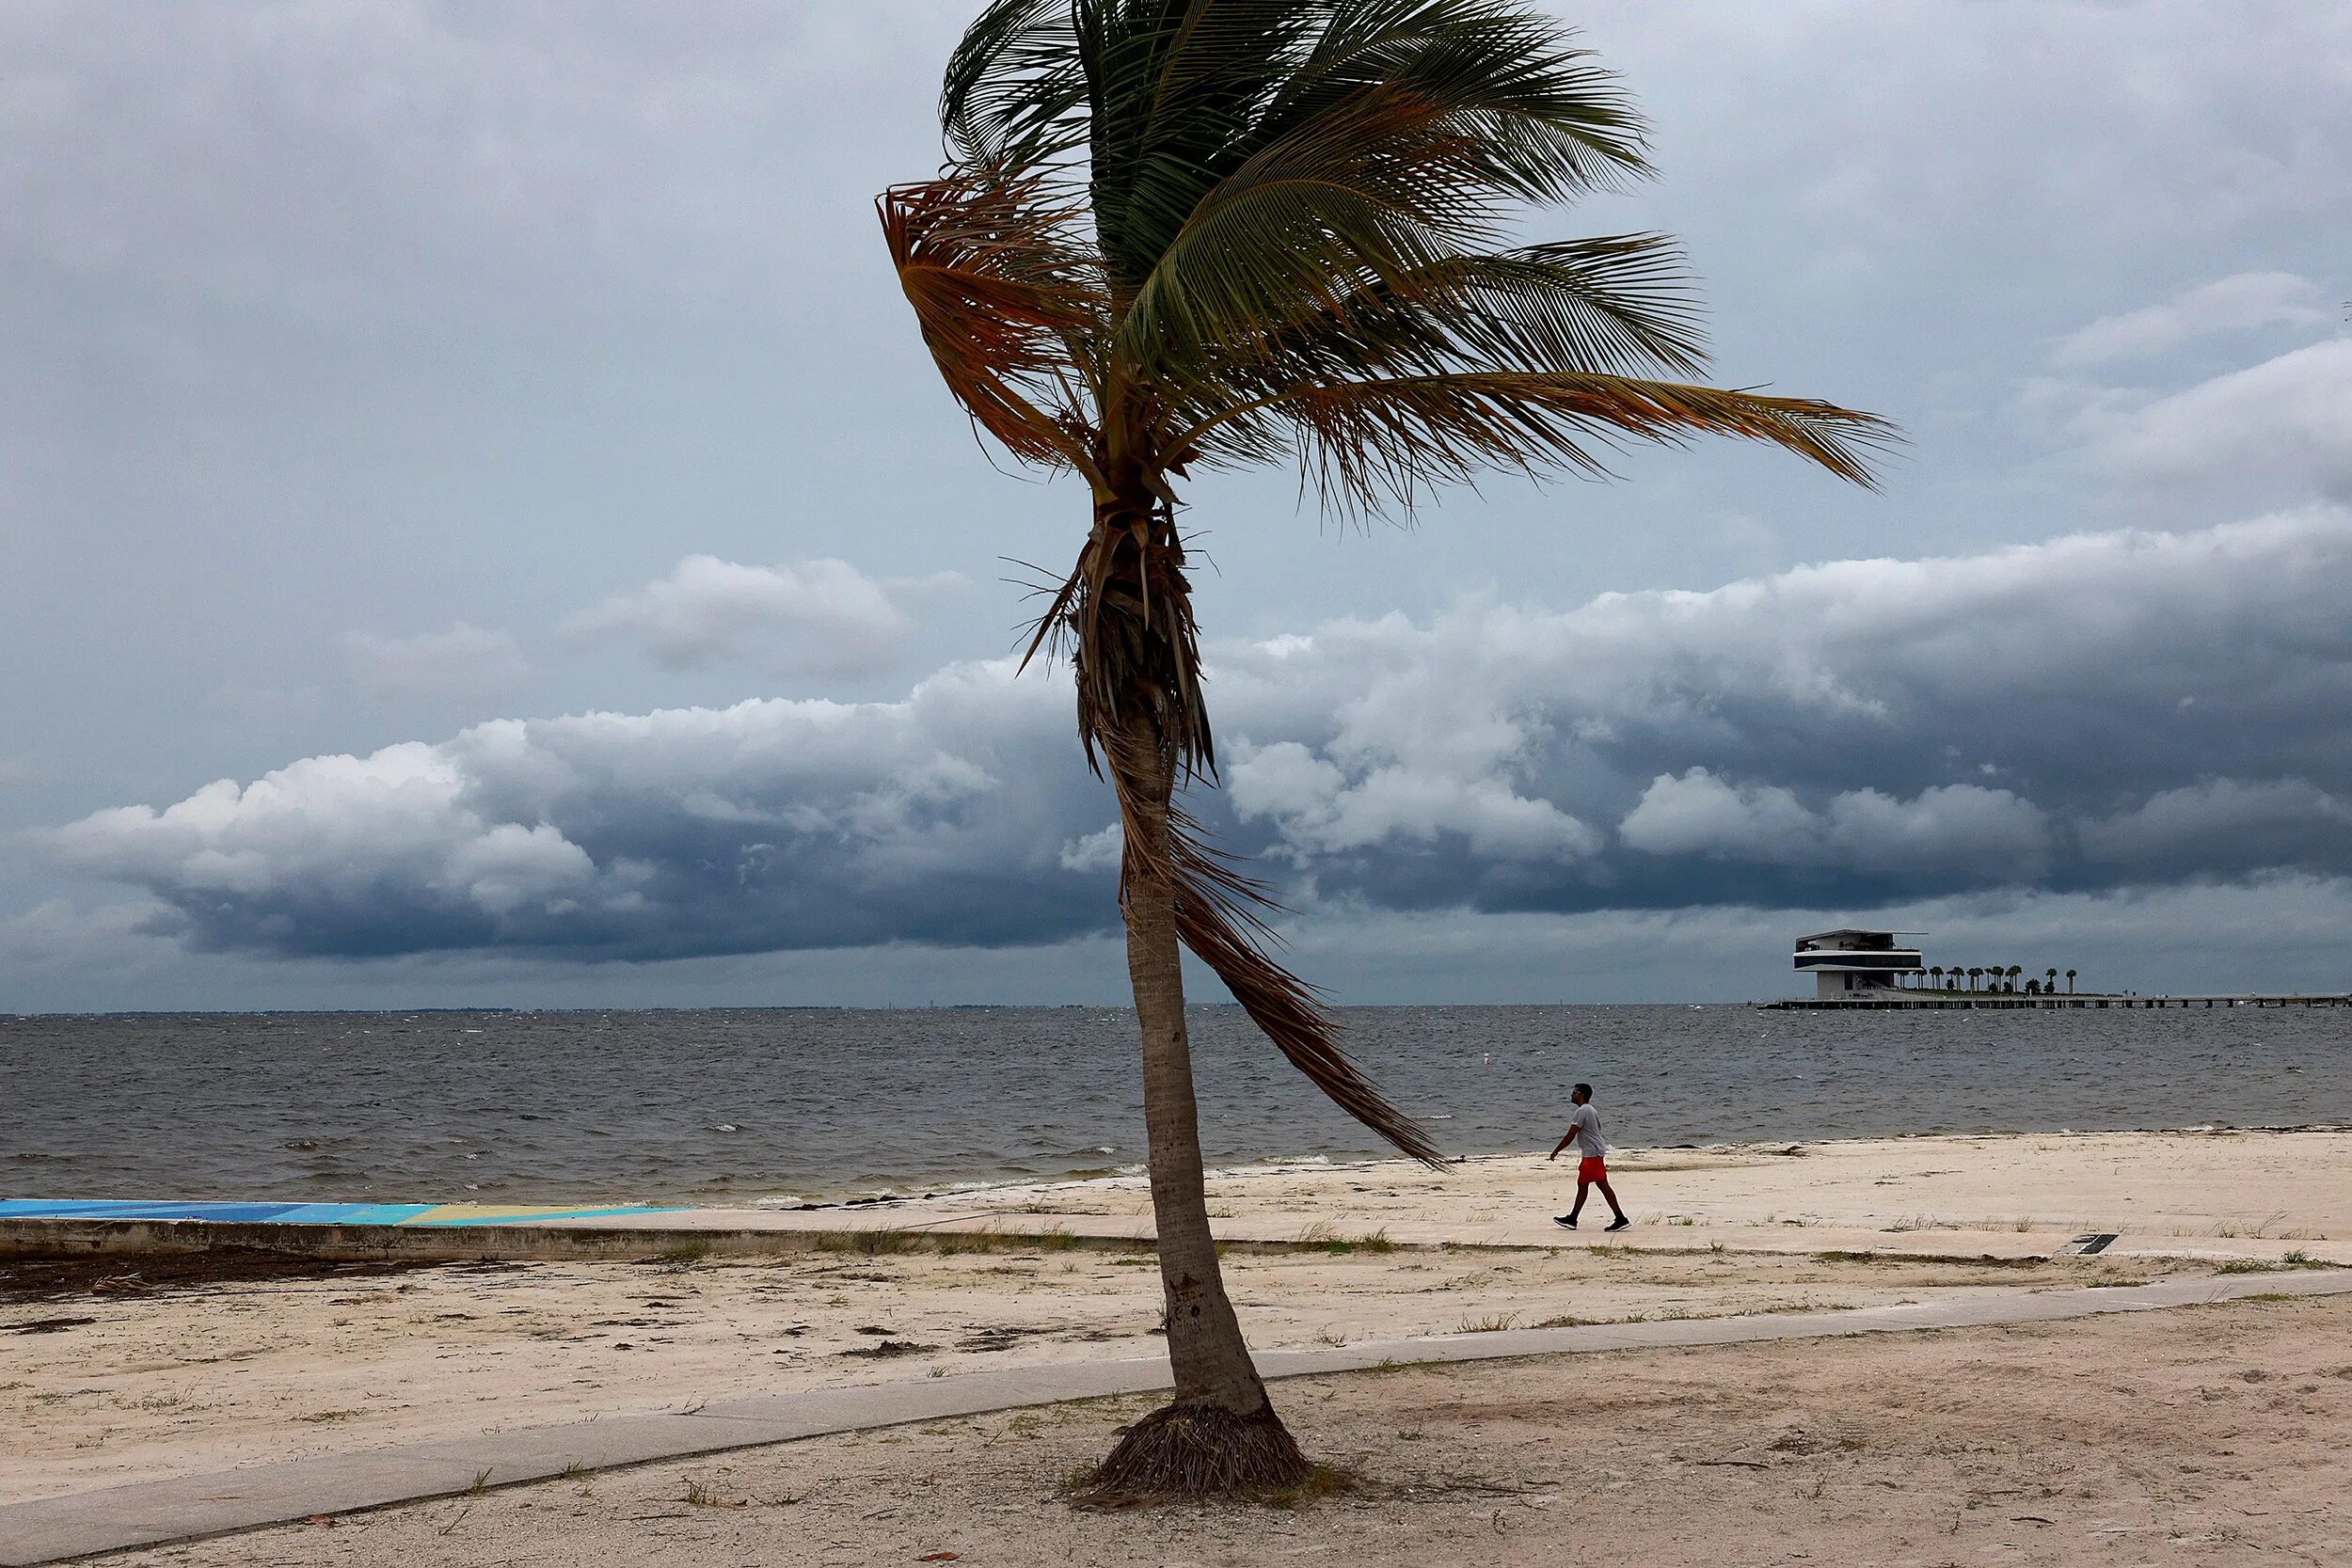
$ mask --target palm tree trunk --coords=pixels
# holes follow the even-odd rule
[[[1251,1416],[1268,1403],[1223,1284],[1207,1212],[1172,883],[1165,874],[1170,782],[1162,768],[1158,777],[1134,781],[1146,791],[1134,815],[1136,830],[1158,840],[1139,846],[1125,895],[1126,955],[1140,1033],[1150,1180],[1166,1304],[1168,1348],[1177,1402],[1211,1403],[1238,1416]]]
[[[1133,1426],[1082,1491],[1094,1501],[1211,1494],[1255,1495],[1298,1485],[1311,1470],[1275,1412],[1248,1353],[1224,1283],[1207,1211],[1184,995],[1174,885],[1168,842],[1174,766],[1146,721],[1128,733],[1115,765],[1126,831],[1139,838],[1125,856],[1124,918],[1131,985],[1141,1037],[1149,1165],[1174,1397],[1171,1404]]]

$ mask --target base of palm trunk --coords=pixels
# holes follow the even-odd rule
[[[1269,1403],[1248,1417],[1206,1403],[1178,1403],[1156,1410],[1135,1424],[1095,1473],[1073,1492],[1075,1501],[1111,1505],[1185,1497],[1258,1497],[1295,1491],[1308,1483],[1315,1473]]]

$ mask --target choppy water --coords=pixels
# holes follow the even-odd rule
[[[835,1196],[995,1179],[1097,1173],[1140,1161],[1142,1134],[1132,1018],[1106,1008],[139,1016],[0,1019],[0,1196],[703,1202]],[[1573,1080],[1593,1080],[1612,1141],[1634,1145],[1974,1131],[2352,1121],[2352,1011],[1768,1013],[1730,1006],[1351,1008],[1344,1015],[1354,1051],[1389,1089],[1458,1153],[1549,1147]],[[1213,1163],[1375,1155],[1374,1140],[1312,1093],[1230,1006],[1194,1014],[1205,1146]]]

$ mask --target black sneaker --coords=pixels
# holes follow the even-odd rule
[[[1605,1231],[1613,1232],[1629,1227],[1630,1222],[1629,1218],[1623,1216],[1619,1216],[1605,1227]]]
[[[1575,1217],[1568,1215],[1554,1215],[1554,1224],[1569,1229],[1576,1229],[1578,1226],[1578,1221]]]

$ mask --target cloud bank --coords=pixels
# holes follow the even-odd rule
[[[1226,741],[1227,789],[1200,802],[1229,846],[1262,856],[1295,907],[1353,912],[1674,911],[1726,904],[1845,910],[2010,887],[2071,894],[2352,869],[2352,628],[2339,593],[2352,567],[2352,510],[2322,505],[2195,532],[2111,531],[1956,559],[1846,561],[1699,591],[1609,594],[1564,610],[1472,600],[1426,622],[1392,616],[1212,648],[1211,700]],[[1110,925],[1116,842],[1107,793],[1077,761],[1066,682],[993,661],[946,668],[894,703],[798,701],[484,723],[443,741],[301,760],[245,785],[222,780],[169,806],[102,810],[53,835],[73,863],[151,894],[167,929],[198,949],[353,957],[471,950],[625,960],[908,942],[989,947],[1057,942]]]

